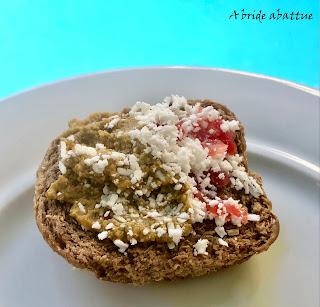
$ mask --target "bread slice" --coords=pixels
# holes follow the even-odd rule
[[[37,179],[35,187],[34,206],[36,220],[38,227],[44,238],[55,252],[62,256],[75,267],[86,269],[94,272],[98,278],[114,282],[144,284],[152,281],[173,280],[202,275],[244,262],[253,255],[266,251],[277,238],[279,231],[279,222],[277,218],[272,212],[272,204],[265,194],[257,198],[240,191],[228,188],[222,192],[226,195],[241,200],[241,203],[247,207],[249,212],[259,214],[261,218],[259,222],[250,222],[241,226],[239,235],[227,238],[228,247],[219,244],[213,230],[215,226],[213,221],[206,220],[202,223],[193,224],[194,233],[182,239],[177,247],[171,251],[166,244],[154,243],[139,243],[129,248],[126,255],[119,252],[117,248],[110,239],[99,241],[95,232],[84,231],[69,214],[70,205],[47,199],[45,194],[51,183],[56,180],[60,173],[58,167],[59,153],[58,149],[59,139],[55,139],[50,145],[37,173]],[[244,164],[248,171],[248,167],[243,126],[236,134],[236,141],[238,153],[244,157]],[[200,102],[204,105],[211,105],[220,112],[223,118],[229,120],[236,119],[235,115],[226,107],[213,101],[205,100]],[[209,240],[209,244],[207,248],[208,255],[193,256],[193,246],[200,238]],[[262,183],[261,176],[250,172],[261,185]],[[194,103],[200,101],[191,101],[188,103]]]

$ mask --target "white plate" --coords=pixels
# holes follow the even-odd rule
[[[0,306],[122,306],[247,306],[317,306],[319,302],[319,189],[319,94],[314,90],[287,82],[257,75],[215,69],[172,67],[127,70],[101,73],[62,81],[19,94],[0,102],[0,283]],[[210,98],[225,104],[234,110],[246,127],[249,146],[249,161],[251,168],[263,174],[266,190],[274,205],[274,210],[281,222],[280,237],[268,251],[239,266],[201,278],[169,283],[152,284],[145,287],[137,287],[99,281],[90,273],[72,269],[62,258],[51,251],[36,228],[32,208],[33,187],[36,169],[50,141],[66,127],[67,120],[74,117],[84,117],[93,111],[116,111],[139,100],[155,103],[172,92],[191,98]]]

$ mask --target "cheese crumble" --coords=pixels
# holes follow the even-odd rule
[[[210,242],[206,239],[199,239],[195,245],[194,246],[194,254],[195,256],[200,255],[208,255],[208,252],[206,250],[209,243]]]

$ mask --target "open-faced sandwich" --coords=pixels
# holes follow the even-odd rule
[[[201,275],[241,263],[256,254],[268,249],[278,236],[279,224],[277,217],[272,213],[271,203],[263,190],[261,177],[248,169],[244,129],[232,112],[224,106],[212,101],[187,100],[183,97],[172,96],[155,105],[139,102],[120,113],[96,113],[83,120],[70,120],[69,129],[51,143],[38,171],[35,192],[35,212],[37,224],[44,238],[54,250],[75,266],[93,271],[99,278],[115,282],[142,284],[152,281],[169,280]]]

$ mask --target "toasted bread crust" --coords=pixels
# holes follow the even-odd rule
[[[261,216],[260,222],[251,223],[241,226],[239,235],[228,239],[229,247],[225,247],[218,244],[216,236],[213,232],[214,226],[212,220],[194,224],[195,233],[181,240],[178,247],[173,250],[169,250],[166,244],[148,243],[139,243],[129,248],[126,255],[118,252],[117,248],[110,240],[98,241],[96,233],[83,230],[68,214],[70,208],[68,204],[62,204],[57,201],[48,200],[45,194],[51,183],[56,180],[59,175],[58,164],[59,155],[58,150],[59,139],[55,139],[50,145],[37,173],[37,180],[35,188],[34,207],[37,225],[44,238],[55,252],[62,256],[75,267],[86,269],[94,272],[98,278],[114,282],[144,284],[153,281],[182,279],[188,277],[204,275],[245,261],[255,254],[265,251],[276,239],[279,233],[279,222],[276,216],[271,211],[272,206],[270,201],[264,194],[258,199],[230,189],[225,192],[227,196],[233,196],[237,198],[250,209],[259,208],[257,213]],[[193,256],[193,246],[200,238],[209,240],[208,255]],[[243,126],[237,134],[236,141],[239,153],[244,156],[244,164],[247,169],[246,145]],[[213,101],[204,100],[203,105],[211,105],[218,109],[225,119],[236,119],[235,115],[226,107]],[[261,179],[257,174],[251,173],[260,183]]]

